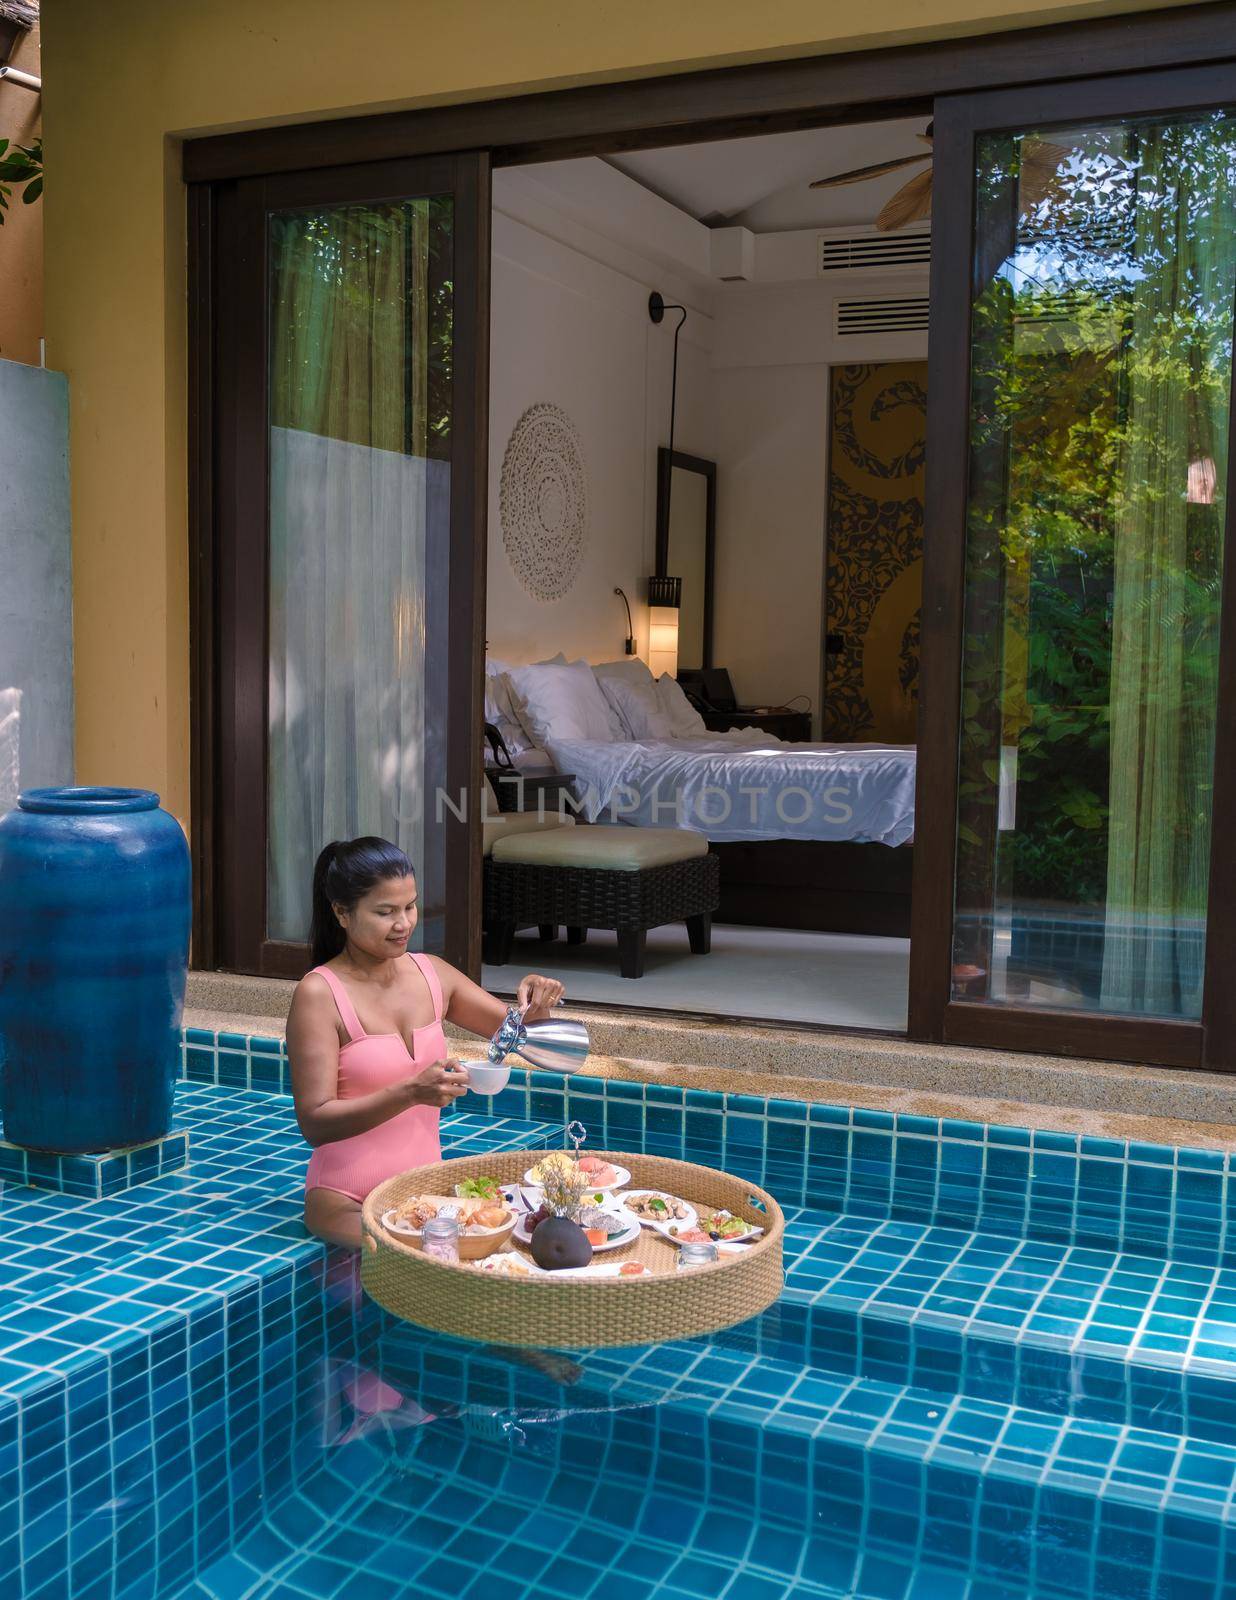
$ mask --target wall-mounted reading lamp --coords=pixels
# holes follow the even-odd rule
[[[674,334],[669,435],[669,451],[670,465],[666,483],[665,508],[665,527],[669,528],[670,499],[672,491],[674,441],[675,430],[678,347],[679,336],[688,314],[686,308],[679,304],[667,304],[660,293],[654,290],[650,293],[648,307],[650,319],[655,326],[661,323],[667,310],[681,312]]]
[[[626,608],[627,626],[627,635],[624,645],[624,653],[629,656],[635,654],[635,643],[630,606],[624,591],[621,587],[615,586],[613,593],[622,598]]]
[[[649,668],[657,678],[663,673],[676,678],[678,660],[678,630],[681,599],[681,578],[654,576],[649,579]],[[650,293],[648,307],[650,319],[655,326],[661,323],[667,310],[681,313],[674,332],[668,455],[668,469],[665,475],[664,524],[668,546],[674,461],[678,348],[679,335],[688,315],[686,308],[679,304],[667,304],[660,293],[654,290]]]

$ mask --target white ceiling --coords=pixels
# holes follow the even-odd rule
[[[887,176],[829,190],[810,190],[812,179],[926,150],[917,136],[925,130],[927,118],[819,128],[818,129],[648,150],[606,158],[610,164],[699,221],[738,223],[758,233],[871,223],[887,199],[923,166],[910,167]]]

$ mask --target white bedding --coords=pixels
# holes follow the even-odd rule
[[[915,747],[872,744],[787,744],[751,728],[701,737],[639,742],[609,742],[549,739],[549,752],[558,770],[574,773],[583,817],[591,821],[694,828],[715,842],[785,839],[875,842],[897,847],[913,837]]]

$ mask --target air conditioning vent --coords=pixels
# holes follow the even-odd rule
[[[928,295],[836,300],[836,334],[840,337],[905,332],[925,332],[928,328]]]
[[[897,267],[927,265],[930,260],[930,229],[909,229],[889,232],[847,230],[821,233],[819,237],[818,272],[822,274],[841,271],[870,270],[886,270]]]

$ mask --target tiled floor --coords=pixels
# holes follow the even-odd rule
[[[843,1305],[922,1327],[949,1328],[1074,1353],[1088,1350],[1165,1367],[1215,1370],[1236,1378],[1236,1271],[946,1228],[799,1211],[787,1219],[787,1240],[792,1256],[787,1276],[788,1300]]]
[[[14,1547],[30,1573],[29,1600],[56,1600],[40,1561],[60,1515],[44,1501],[75,1480],[75,1450],[89,1445],[69,1428],[68,1469],[38,1470],[64,1458],[65,1402],[57,1381],[105,1361],[103,1405],[124,1409],[134,1384],[150,1409],[138,1478],[153,1495],[197,1495],[196,1537],[173,1528],[164,1558],[164,1511],[126,1503],[87,1562],[87,1600],[137,1600],[144,1562],[184,1576],[197,1600],[368,1600],[371,1594],[475,1600],[566,1592],[593,1600],[789,1600],[800,1595],[868,1600],[1227,1600],[1220,1574],[1236,1527],[1236,1271],[1205,1264],[911,1220],[788,1207],[785,1294],[763,1318],[705,1341],[579,1354],[569,1377],[366,1313],[365,1347],[356,1348],[360,1297],[345,1298],[322,1320],[320,1287],[304,1303],[319,1322],[343,1315],[342,1354],[277,1308],[279,1335],[241,1307],[323,1253],[298,1222],[305,1153],[286,1097],[246,1088],[182,1084],[177,1105],[193,1152],[190,1169],[110,1199],[89,1201],[17,1187],[0,1196],[0,1422],[21,1401],[21,1428],[0,1437],[0,1472],[11,1448],[28,1478],[18,1533],[9,1538],[0,1504],[0,1558]],[[534,1088],[522,1103],[542,1119],[462,1113],[443,1120],[448,1149],[543,1145],[560,1137],[562,1100]],[[120,1355],[165,1337],[158,1329],[228,1306],[189,1353],[195,1412],[180,1419],[185,1378],[153,1358],[115,1388]],[[360,1362],[399,1390],[393,1414],[348,1409],[346,1376]],[[726,1127],[723,1160],[743,1158],[749,1122],[784,1157],[772,1127],[739,1097],[716,1112]],[[883,1130],[846,1114],[843,1201],[870,1175],[868,1142]],[[127,1473],[127,1433],[113,1416],[107,1468],[98,1481],[106,1507]],[[241,1440],[283,1428],[276,1476],[261,1473]],[[227,1465],[202,1494],[195,1454],[223,1431]],[[229,1368],[270,1370],[277,1388],[222,1390],[221,1350]],[[671,1108],[656,1098],[640,1108],[639,1135],[654,1143]],[[1171,1206],[1190,1205],[1189,1166],[1169,1152]],[[985,1130],[946,1124],[935,1141],[988,1150]],[[282,1382],[309,1401],[294,1425],[269,1398]],[[930,1131],[911,1118],[886,1136],[926,1149]],[[100,1512],[74,1513],[72,1541],[101,1536]],[[834,1126],[802,1111],[798,1183],[813,1132]],[[1068,1154],[1027,1134],[1025,1166]],[[607,1130],[631,1104],[617,1092],[600,1119]],[[677,1139],[696,1126],[677,1107]],[[419,1427],[413,1398],[438,1419]],[[253,1490],[232,1504],[239,1473]]]
[[[502,967],[485,965],[481,981],[495,993],[513,992],[521,976],[530,969],[560,978],[572,1000],[664,1010],[812,1023],[904,1033],[906,1027],[909,955],[909,939],[714,924],[709,955],[691,955],[684,924],[668,925],[648,932],[645,972],[639,980],[623,979],[618,968],[616,934],[594,929],[583,946],[569,946],[563,938],[544,943],[529,932],[516,938],[510,963]]]
[[[34,1392],[50,1375],[70,1373],[178,1315],[235,1291],[281,1264],[322,1255],[322,1246],[306,1234],[300,1220],[307,1150],[295,1126],[290,1099],[266,1093],[182,1082],[177,1089],[176,1122],[190,1133],[190,1164],[186,1169],[106,1199],[91,1200],[18,1186],[0,1192],[0,1401]],[[444,1148],[474,1152],[522,1145],[541,1148],[561,1130],[537,1123],[458,1112],[442,1120]]]

